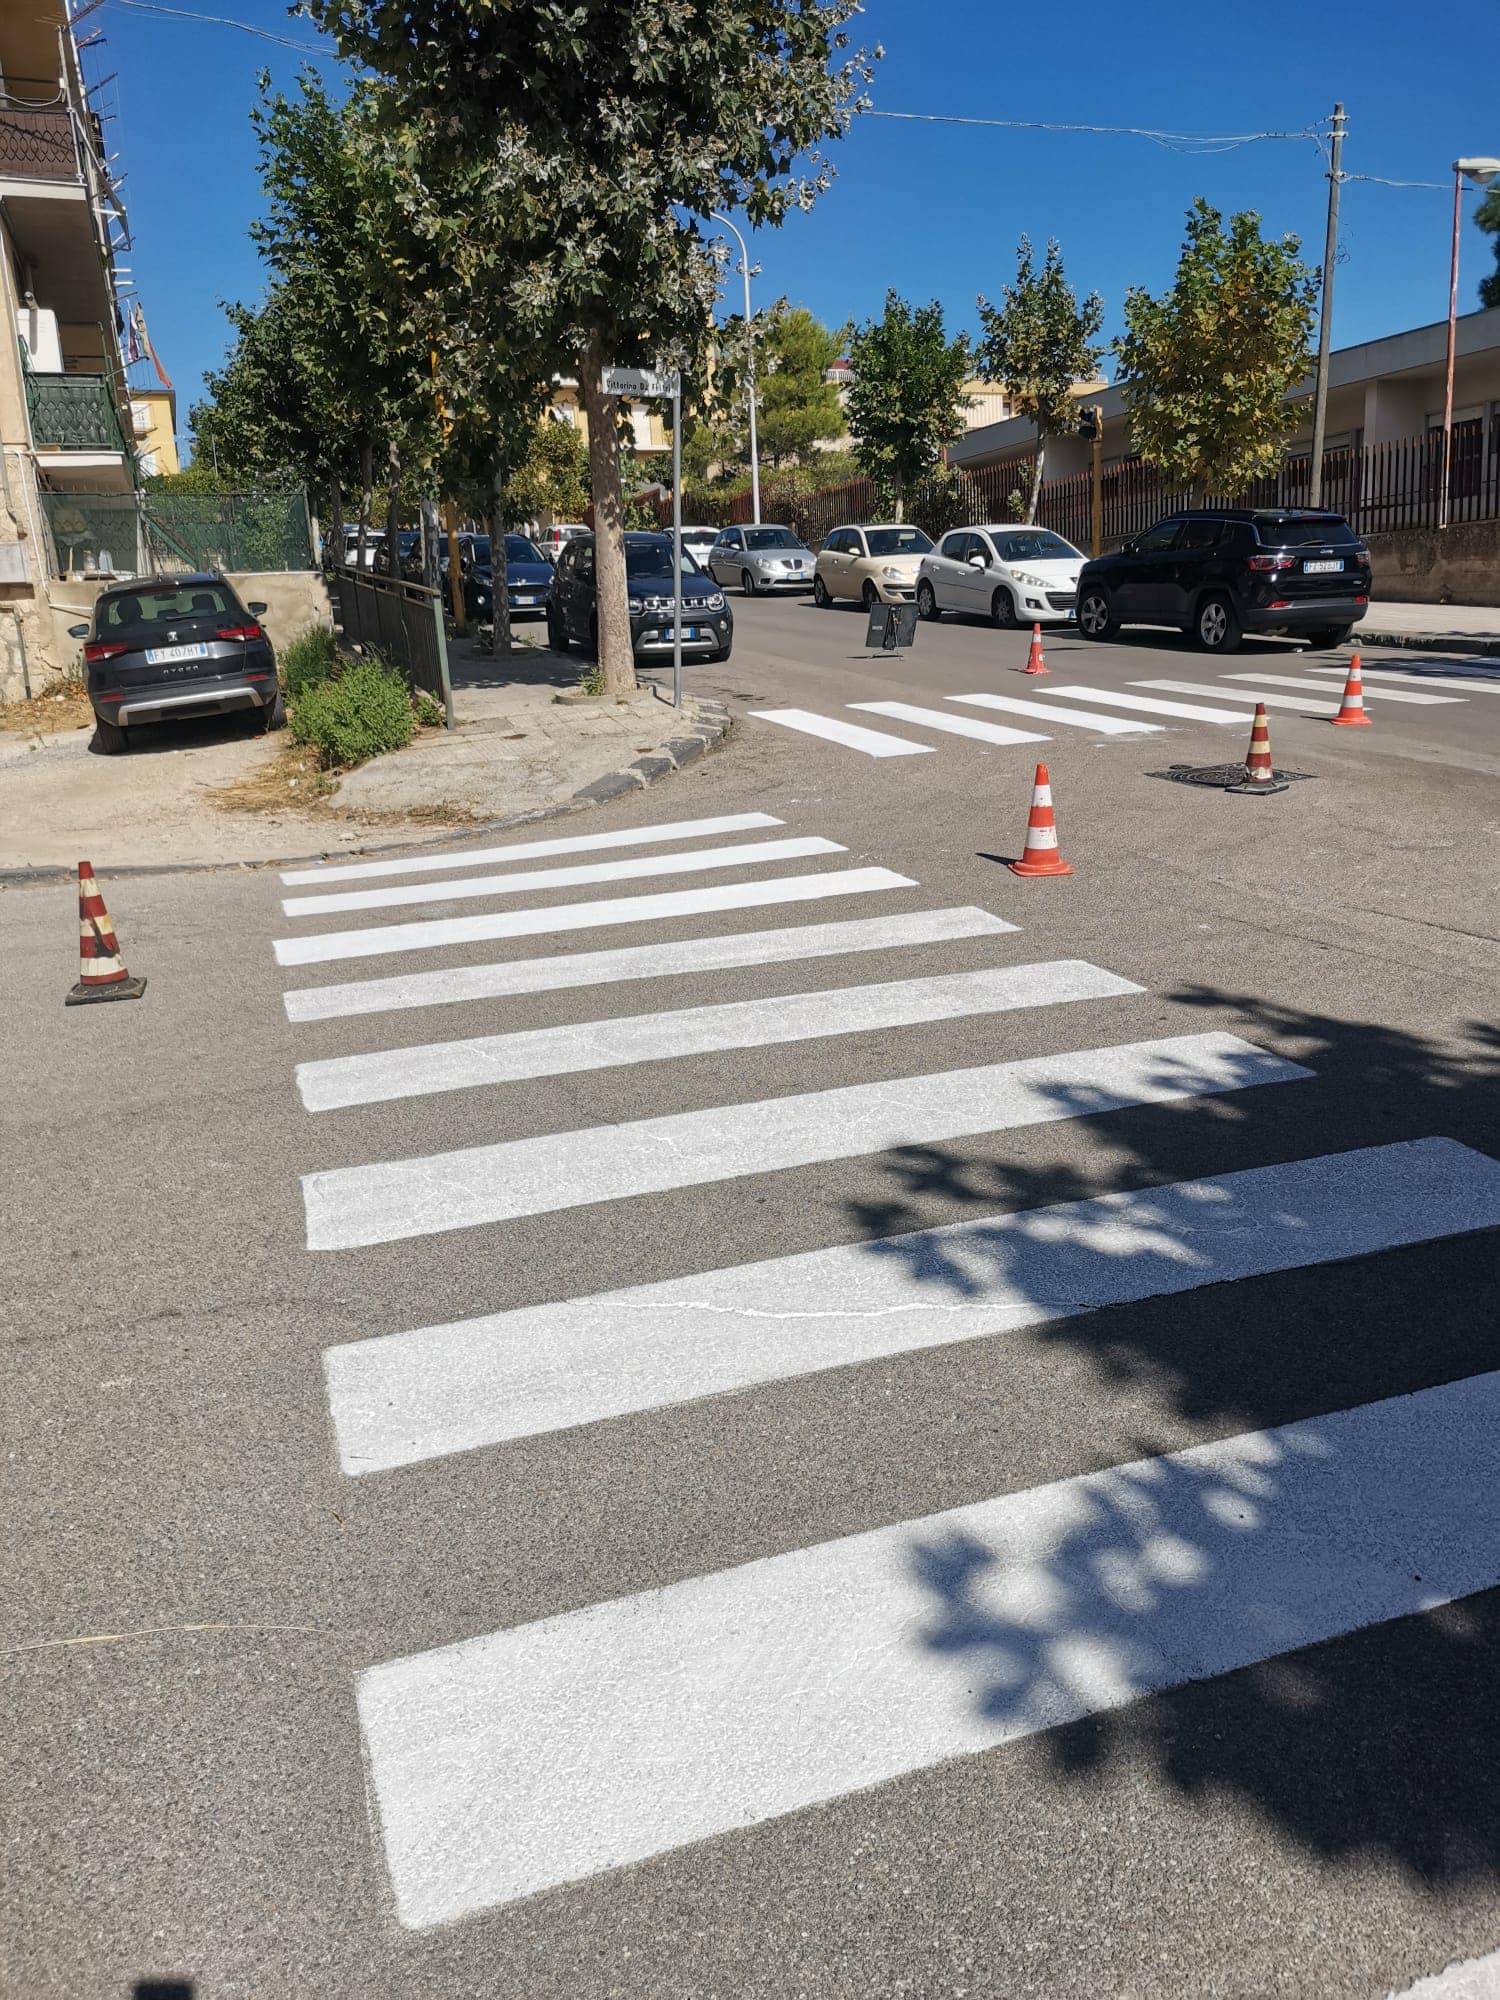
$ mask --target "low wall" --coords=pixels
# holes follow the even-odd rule
[[[1447,529],[1411,529],[1365,536],[1372,558],[1372,600],[1483,606],[1500,604],[1500,520],[1450,525]]]
[[[313,624],[332,629],[333,619],[326,583],[320,571],[293,571],[228,573],[228,580],[242,600],[266,603],[263,624],[278,652]],[[116,578],[82,581],[54,581],[49,588],[52,641],[40,663],[30,662],[33,691],[64,675],[80,659],[81,641],[68,636],[68,627],[91,620],[95,601],[102,590],[119,582]]]

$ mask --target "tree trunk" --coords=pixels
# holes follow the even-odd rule
[[[1037,519],[1046,453],[1046,434],[1038,431],[1037,452],[1034,468],[1027,517],[1027,522],[1034,525]]]
[[[900,524],[904,519],[905,485],[903,477],[898,473],[893,478],[894,501],[893,506],[893,519]]]
[[[342,482],[340,476],[336,473],[331,476],[330,487],[330,502],[332,533],[331,558],[330,568],[340,568],[344,564],[344,524],[342,498]]]
[[[505,474],[503,462],[497,457],[493,468],[492,491],[493,495],[489,527],[491,543],[492,591],[492,654],[511,655],[513,644],[508,584],[508,564],[505,545],[506,522],[503,501]]]
[[[580,391],[589,427],[588,449],[594,518],[597,655],[605,693],[620,695],[632,693],[637,685],[628,611],[628,592],[623,539],[623,502],[618,437],[618,399],[603,394],[601,375],[609,359],[600,334],[590,334],[580,364]]]
[[[400,575],[399,556],[400,495],[401,466],[398,449],[392,442],[388,447],[388,477],[386,523],[386,571],[394,581]]]
[[[365,567],[373,488],[373,446],[368,440],[360,446],[360,479],[361,483],[356,560],[356,565],[362,572]]]
[[[424,586],[437,594],[441,591],[440,525],[438,502],[430,498],[421,501],[422,559]]]

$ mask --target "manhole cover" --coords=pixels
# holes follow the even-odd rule
[[[1200,766],[1174,765],[1165,770],[1148,773],[1152,777],[1184,784],[1222,789],[1245,786],[1246,776],[1245,763]],[[1273,782],[1278,787],[1291,782],[1310,780],[1316,775],[1275,766],[1273,770]]]

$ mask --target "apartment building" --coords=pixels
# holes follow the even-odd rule
[[[68,606],[67,576],[96,573],[100,565],[134,569],[139,552],[102,546],[127,522],[134,535],[137,468],[129,395],[120,359],[113,243],[125,237],[125,218],[107,167],[102,130],[89,101],[64,0],[27,0],[26,6],[0,6],[0,308],[10,332],[0,347],[0,699],[14,699],[61,674],[78,651],[64,630],[79,614]]]

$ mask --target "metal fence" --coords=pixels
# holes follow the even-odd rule
[[[332,570],[330,587],[345,643],[378,653],[402,670],[410,688],[423,690],[443,704],[449,729],[454,726],[452,695],[441,593],[421,585],[340,566]]]
[[[230,572],[305,570],[315,567],[306,495],[300,492],[200,494],[147,490],[144,495],[43,491],[39,498],[49,533],[54,573],[62,577],[74,572],[132,575],[164,570],[219,570]]]
[[[36,447],[126,453],[127,447],[112,385],[103,374],[65,373],[35,373],[28,367],[24,376],[32,440]]]

